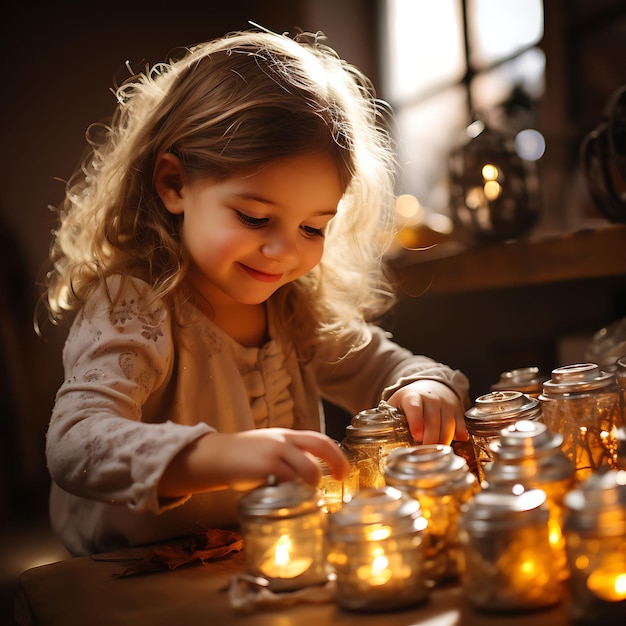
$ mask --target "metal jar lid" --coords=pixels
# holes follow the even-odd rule
[[[399,448],[392,451],[387,458],[384,470],[385,477],[388,484],[395,485],[404,485],[420,489],[439,491],[449,493],[472,485],[475,481],[475,477],[469,470],[466,460],[455,454],[451,446],[440,444],[425,444],[408,448]]]
[[[252,517],[284,518],[300,516],[320,509],[322,502],[322,494],[318,489],[302,481],[291,481],[277,484],[270,484],[259,487],[242,496],[239,501],[239,511],[241,515]]]
[[[616,377],[614,373],[606,372],[602,371],[598,365],[594,363],[580,363],[565,366],[554,369],[550,380],[544,382],[543,387],[543,395],[549,398],[560,395],[595,391],[616,384]]]
[[[548,521],[547,494],[541,489],[525,489],[520,485],[516,485],[509,488],[502,486],[491,486],[479,492],[466,503],[462,505],[459,520],[460,525],[469,532],[479,534],[488,533],[492,531],[503,531],[514,530],[524,527],[544,524]]]
[[[364,489],[360,491],[348,502],[344,503],[341,509],[331,515],[328,520],[328,536],[330,540],[339,541],[356,541],[371,538],[372,532],[378,530],[380,535],[379,539],[385,539],[390,536],[400,534],[410,534],[424,530],[427,526],[427,520],[423,517],[419,502],[405,491],[389,486],[376,488]],[[383,536],[384,532],[388,532],[387,536]]]
[[[394,407],[381,400],[377,408],[369,409],[360,412],[351,418],[351,423],[346,428],[346,436],[350,439],[374,439],[393,435],[399,438],[408,436],[408,423],[405,416]]]
[[[485,477],[488,482],[504,482],[527,481],[546,483],[573,477],[575,469],[574,464],[561,449],[563,435],[549,431],[544,423],[535,421],[522,420],[501,430],[499,440],[492,442],[489,446],[494,456],[494,461],[485,467]]]
[[[626,470],[611,470],[595,472],[575,489],[567,493],[564,500],[566,511],[564,529],[599,536],[613,536],[626,534]]]
[[[540,392],[542,388],[542,384],[548,377],[539,374],[539,367],[531,366],[533,367],[518,368],[506,371],[500,374],[499,381],[490,387],[491,391],[506,391],[510,390],[519,391],[527,394]]]
[[[493,391],[477,398],[474,406],[465,413],[466,424],[471,433],[478,435],[489,435],[498,434],[502,428],[521,420],[537,420],[541,418],[541,406],[538,400],[518,391]]]

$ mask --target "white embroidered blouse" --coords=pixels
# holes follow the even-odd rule
[[[270,339],[262,348],[242,347],[204,316],[196,315],[190,324],[175,324],[164,302],[156,302],[145,311],[140,304],[151,288],[140,280],[128,281],[121,297],[113,307],[101,289],[78,314],[72,326],[63,351],[65,380],[58,392],[47,434],[46,455],[52,483],[50,510],[52,527],[73,555],[101,552],[174,538],[213,527],[231,527],[237,525],[236,493],[225,490],[165,501],[157,497],[157,486],[163,471],[180,450],[199,437],[211,431],[232,432],[265,427],[284,427],[325,431],[322,397],[353,414],[376,405],[405,383],[420,378],[438,379],[450,385],[466,404],[469,383],[463,374],[428,358],[414,355],[392,342],[380,328],[371,326],[371,339],[365,347],[340,360],[346,346],[333,336],[321,341],[314,359],[307,363],[299,362],[293,350],[283,353],[268,305]],[[120,283],[109,281],[114,289]]]

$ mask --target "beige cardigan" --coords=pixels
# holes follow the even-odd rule
[[[164,470],[177,453],[195,439],[210,431],[231,432],[274,426],[325,431],[322,396],[353,414],[373,406],[411,379],[427,378],[445,381],[466,404],[469,383],[463,374],[422,356],[416,356],[392,342],[379,327],[370,327],[371,338],[366,346],[342,359],[337,359],[346,349],[333,336],[321,341],[315,358],[306,364],[298,361],[293,350],[285,355],[279,345],[270,302],[268,306],[270,341],[261,348],[242,347],[201,314],[189,325],[175,325],[163,302],[157,302],[146,312],[140,312],[139,303],[150,287],[137,279],[127,285],[117,304],[112,307],[102,291],[94,296],[74,320],[63,351],[65,380],[58,392],[48,430],[46,450],[48,466],[53,480],[50,508],[52,526],[72,555],[85,554],[165,540],[209,528],[237,525],[237,494],[224,490],[165,502],[157,497],[157,485]]]

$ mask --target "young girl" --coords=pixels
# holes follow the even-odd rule
[[[347,464],[336,443],[326,436],[321,397],[354,414],[385,399],[405,413],[416,441],[432,442],[466,438],[463,409],[468,405],[468,382],[461,373],[395,345],[373,322],[391,305],[390,289],[384,278],[382,259],[394,230],[393,154],[382,107],[366,78],[313,35],[301,34],[295,38],[264,32],[242,32],[189,49],[181,59],[157,66],[121,85],[113,118],[68,186],[52,248],[48,290],[48,306],[55,321],[71,313],[74,319],[62,354],[66,378],[58,393],[47,436],[47,462],[53,480],[50,521],[71,554],[77,555],[154,542],[210,528],[237,524],[236,496],[273,476],[280,482],[299,477],[315,485],[321,476],[317,456],[328,462],[340,478]]]

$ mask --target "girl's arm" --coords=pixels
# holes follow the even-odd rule
[[[316,361],[317,378],[324,397],[353,414],[364,409],[376,407],[381,398],[401,409],[406,414],[413,437],[418,441],[448,443],[453,439],[463,440],[467,438],[464,419],[464,409],[469,406],[469,382],[464,374],[430,358],[415,354],[393,342],[382,329],[372,326],[370,343],[339,360],[332,352],[340,346],[326,342]]]

